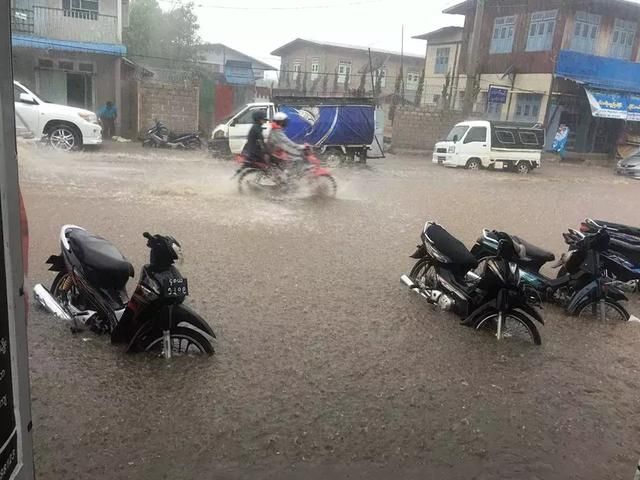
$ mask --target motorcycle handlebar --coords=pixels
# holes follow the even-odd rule
[[[144,232],[143,235],[144,238],[150,240],[154,237],[148,232]]]

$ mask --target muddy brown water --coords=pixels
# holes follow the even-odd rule
[[[484,227],[505,229],[558,253],[565,250],[560,233],[588,215],[639,225],[640,183],[612,175],[608,169],[550,165],[526,177],[502,173],[455,171],[433,166],[426,158],[391,156],[364,169],[336,169],[338,199],[319,203],[303,196],[265,199],[242,197],[231,180],[235,165],[196,154],[142,151],[132,146],[122,152],[97,151],[60,155],[34,147],[21,148],[22,183],[31,229],[31,282],[50,282],[53,277],[42,261],[57,251],[59,226],[72,222],[111,239],[138,269],[147,260],[143,231],[170,233],[182,242],[187,258],[181,269],[191,285],[188,303],[207,319],[218,335],[217,354],[212,359],[175,358],[168,362],[143,355],[132,356],[89,333],[73,336],[65,325],[33,306],[29,325],[35,456],[40,479],[378,478],[575,479],[631,478],[640,453],[640,369],[638,359],[640,324],[602,324],[566,317],[556,307],[545,307],[542,347],[511,345],[462,327],[452,314],[438,312],[400,286],[399,276],[411,267],[411,255],[425,219],[437,220],[470,246]],[[637,295],[627,307],[638,316],[640,307]]]

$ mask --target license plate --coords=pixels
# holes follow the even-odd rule
[[[162,296],[166,298],[180,298],[184,297],[188,295],[188,283],[186,278],[164,278],[162,286]]]
[[[495,168],[498,169],[502,169],[503,167],[503,162],[496,161],[495,164]]]

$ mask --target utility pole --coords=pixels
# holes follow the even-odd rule
[[[463,110],[466,115],[472,113],[475,100],[474,96],[474,92],[476,85],[476,79],[478,72],[478,62],[480,42],[482,30],[484,13],[486,0],[476,0],[476,9],[473,29],[470,40],[467,54],[466,69],[467,78],[466,83],[464,106]]]
[[[4,479],[33,480],[34,474],[31,429],[31,421],[25,302],[20,211],[21,212],[18,184],[18,171],[15,132],[14,94],[12,80],[11,28],[10,1],[0,2],[0,65],[5,65],[0,70],[0,477]]]
[[[403,53],[404,49],[404,24],[402,25],[401,36],[402,34],[401,43],[401,60],[400,64],[401,86],[401,91],[402,105],[404,105],[405,101],[405,95],[404,74],[403,63],[404,57]]]

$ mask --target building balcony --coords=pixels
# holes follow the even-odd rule
[[[105,15],[94,11],[75,9],[60,9],[41,6],[34,6],[28,9],[12,8],[11,24],[12,33],[58,40],[117,44],[121,43],[118,21],[116,16]]]

